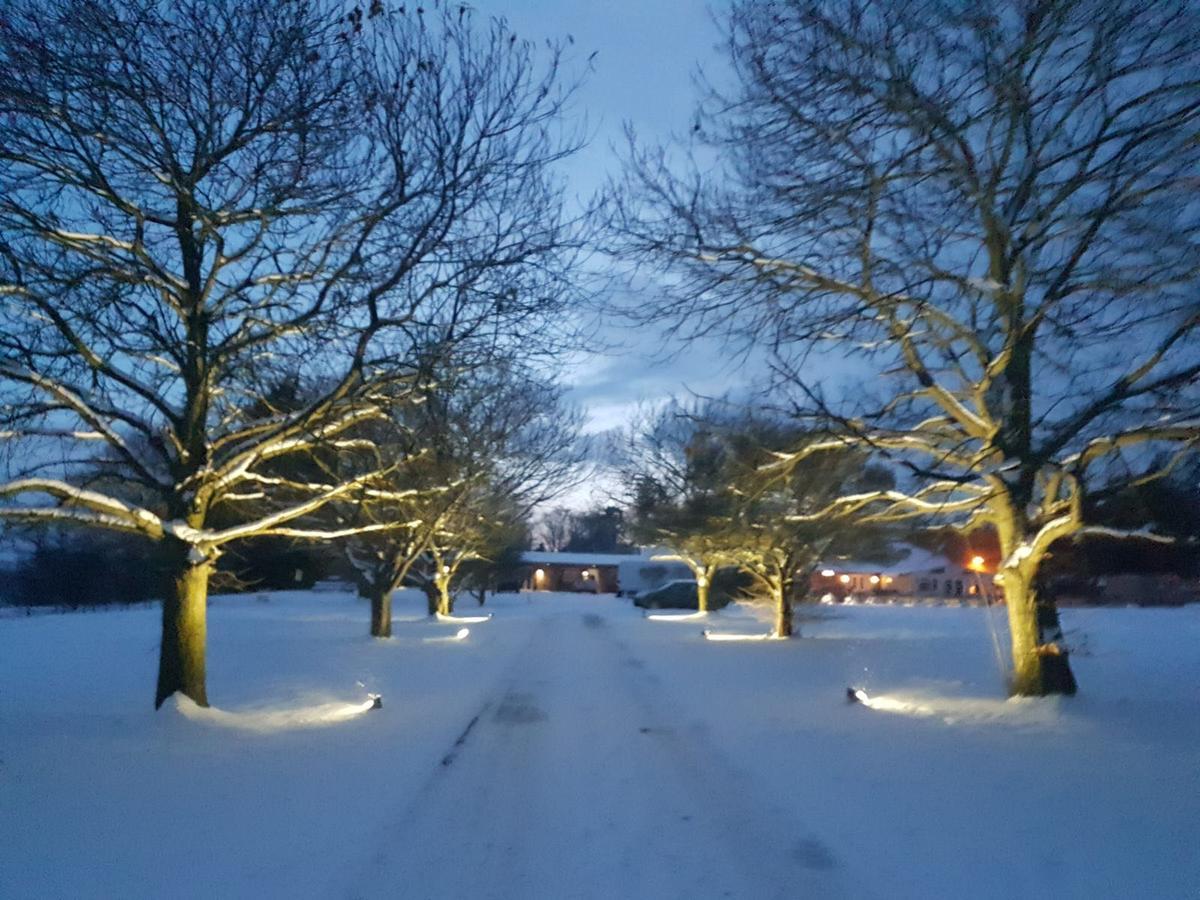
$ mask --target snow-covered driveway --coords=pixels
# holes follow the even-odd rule
[[[578,898],[813,897],[844,896],[845,870],[795,810],[749,782],[708,740],[706,726],[666,701],[660,677],[647,670],[644,622],[609,600],[562,598],[523,623],[528,637],[436,772],[412,802],[400,810],[362,869],[350,896],[391,897],[412,895],[453,898]]]
[[[806,610],[794,642],[704,642],[699,622],[649,622],[622,599],[566,595],[505,595],[487,601],[495,616],[453,642],[458,624],[429,622],[416,594],[400,594],[393,640],[370,639],[366,604],[350,595],[283,593],[215,598],[210,608],[210,698],[219,710],[196,719],[183,707],[151,711],[159,623],[154,609],[0,619],[0,898],[606,898],[839,898],[1200,897],[1200,607],[1066,611],[1083,693],[1074,700],[1004,701],[987,612],[975,609],[866,607]],[[734,609],[712,625],[721,631],[762,631],[754,612]],[[881,701],[877,709],[845,704],[846,685],[861,686]],[[369,691],[383,694],[383,709],[363,712]]]

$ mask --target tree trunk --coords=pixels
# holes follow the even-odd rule
[[[698,574],[696,579],[697,589],[697,609],[699,613],[707,613],[709,608],[709,595],[711,586],[707,577],[703,574]]]
[[[1057,628],[1057,611],[1049,598],[1039,602],[1031,573],[1014,568],[1004,572],[1003,586],[1010,628],[1013,664],[1013,675],[1009,686],[1010,694],[1017,696],[1074,695],[1077,690],[1077,684],[1070,668],[1068,651],[1060,644],[1061,636]]]
[[[439,578],[435,581],[438,595],[437,606],[437,613],[441,615],[448,616],[453,613],[453,600],[449,588],[449,579],[445,578]]]
[[[774,637],[787,638],[793,636],[794,630],[792,605],[788,593],[781,585],[772,589],[775,595],[776,617],[774,633]]]
[[[381,590],[377,589],[371,592],[371,626],[370,633],[373,637],[382,638],[390,638],[392,634],[392,607],[391,603],[392,591],[391,587],[385,587]]]
[[[213,564],[207,559],[197,565],[185,555],[174,581],[174,592],[163,601],[162,631],[155,708],[159,708],[174,692],[180,692],[201,706],[208,707],[206,691],[206,610],[208,583]]]
[[[427,613],[431,618],[439,613],[440,602],[439,592],[432,583],[427,583],[422,589],[426,596],[427,602]]]

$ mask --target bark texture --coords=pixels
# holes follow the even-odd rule
[[[1004,589],[1010,627],[1013,668],[1009,689],[1013,696],[1043,696],[1057,694],[1074,695],[1077,691],[1077,684],[1069,663],[1069,653],[1063,645],[1056,607],[1051,599],[1039,597],[1032,578],[1021,572],[1007,572],[1004,576]]]
[[[391,599],[392,591],[389,587],[384,589],[373,591],[371,595],[371,628],[370,632],[373,637],[387,638],[392,636],[392,604]]]
[[[793,613],[791,601],[787,590],[780,588],[774,591],[775,595],[776,617],[774,631],[774,636],[783,638],[792,637],[794,633]]]
[[[210,560],[195,563],[185,557],[174,582],[174,592],[163,602],[162,631],[155,708],[159,708],[173,693],[180,692],[201,706],[207,706],[205,653],[206,649],[206,611],[208,583],[212,568]]]

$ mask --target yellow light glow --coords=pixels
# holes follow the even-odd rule
[[[189,719],[213,725],[260,733],[271,733],[333,725],[355,718],[371,710],[375,704],[375,695],[369,695],[367,700],[359,702],[324,702],[306,706],[240,711],[225,710],[213,707],[200,707],[184,695],[176,694],[173,699],[179,713]]]
[[[871,584],[878,584],[880,581],[880,577],[875,575],[871,575],[869,579]]]
[[[709,613],[700,611],[682,614],[646,614],[645,618],[650,620],[671,622],[672,621],[690,621],[698,619],[705,618]]]
[[[889,712],[922,715],[933,715],[933,710],[923,705],[911,703],[884,696],[869,696],[863,689],[857,689],[853,691],[855,699],[864,706],[871,709]]]
[[[894,579],[890,576],[883,576],[882,582],[885,586],[892,584]]]
[[[985,564],[985,558],[979,555],[976,555],[971,558],[970,563],[968,568],[978,572],[983,571]]]
[[[438,613],[435,618],[441,622],[465,624],[476,624],[485,622],[490,620],[492,616],[490,613],[476,616],[457,616]]]
[[[831,578],[835,576],[836,572],[831,569],[825,569],[820,572],[822,577]]]
[[[734,633],[719,633],[706,630],[702,633],[705,640],[725,642],[746,641],[785,640],[788,639],[771,633],[744,634]]]
[[[848,574],[844,574],[839,577],[839,581],[844,584],[850,583],[850,577]]]

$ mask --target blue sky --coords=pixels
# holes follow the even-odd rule
[[[590,144],[565,166],[571,194],[586,200],[619,170],[625,123],[631,123],[641,141],[659,142],[688,129],[697,97],[692,78],[700,64],[708,71],[720,71],[724,63],[717,45],[721,37],[708,4],[694,0],[619,0],[615,2],[555,2],[551,0],[489,0],[474,4],[481,14],[503,16],[521,37],[537,40],[572,37],[568,70],[581,68],[595,51],[592,70],[575,99],[574,113],[587,123]],[[588,432],[598,432],[622,426],[636,406],[691,392],[718,394],[742,384],[736,361],[725,362],[715,345],[703,345],[685,353],[671,353],[675,348],[653,329],[632,329],[609,320],[596,338],[599,351],[572,360],[565,377],[572,386],[572,398],[588,410]]]
[[[710,74],[719,73],[724,65],[713,11],[722,9],[697,0],[620,0],[605,2],[538,0],[489,0],[473,4],[480,13],[505,17],[519,35],[536,41],[571,36],[569,67],[580,68],[594,51],[591,71],[576,97],[573,113],[588,126],[589,144],[565,166],[571,195],[585,200],[619,171],[626,122],[632,125],[640,141],[657,143],[688,130],[697,98],[694,77],[700,65]],[[599,433],[623,427],[640,407],[658,404],[672,396],[720,395],[745,385],[745,367],[725,356],[716,342],[701,343],[683,351],[654,329],[629,327],[612,320],[603,323],[596,337],[597,350],[564,360],[563,379],[571,388],[569,397],[587,410],[586,432]],[[609,502],[616,485],[602,475],[561,499],[564,505],[580,508]]]

